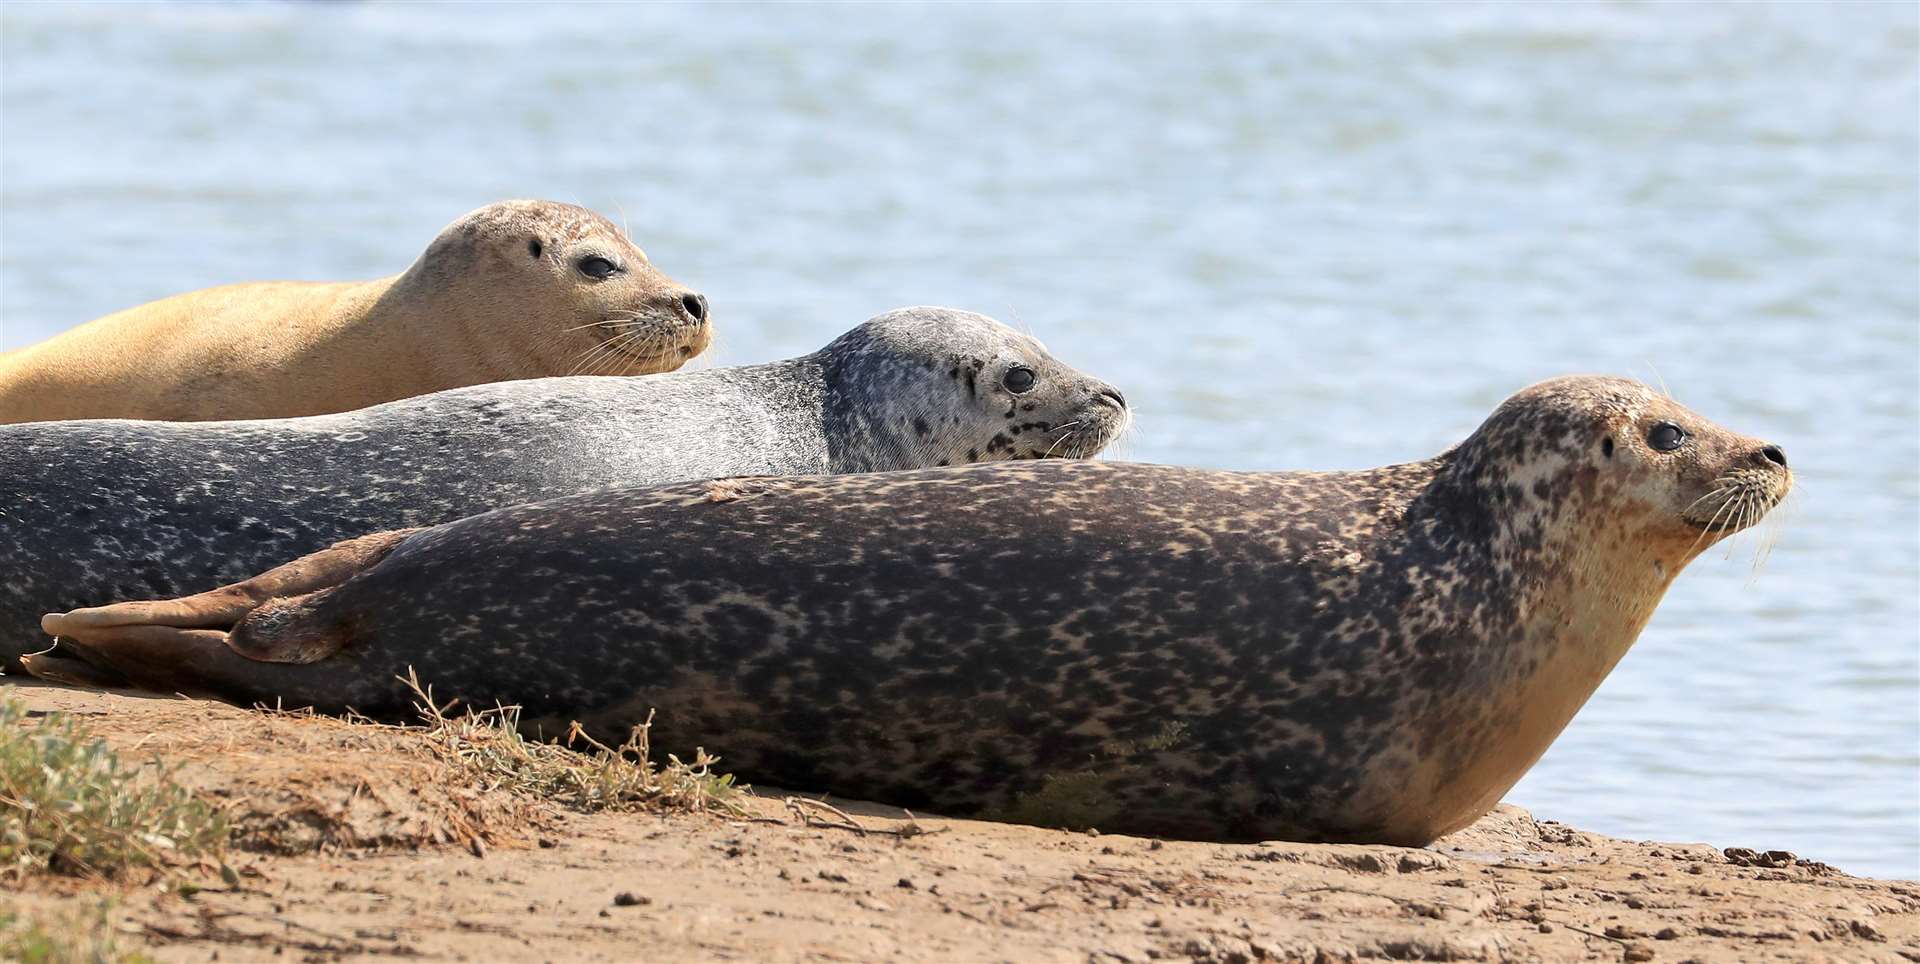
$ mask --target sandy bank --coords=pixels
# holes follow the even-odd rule
[[[1283,844],[1219,845],[1068,832],[940,818],[836,801],[863,829],[843,828],[828,810],[806,807],[809,820],[770,791],[747,800],[744,820],[693,814],[581,814],[464,781],[393,730],[247,712],[216,704],[20,685],[16,694],[33,710],[77,713],[126,757],[186,761],[180,778],[226,806],[239,825],[238,887],[122,886],[31,876],[0,907],[46,918],[114,896],[110,920],[121,944],[166,960],[338,960],[398,957],[485,960],[1214,960],[1920,960],[1920,884],[1857,879],[1809,860],[1690,844],[1628,842],[1582,832],[1506,807],[1430,849]]]

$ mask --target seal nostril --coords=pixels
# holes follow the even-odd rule
[[[1126,402],[1123,395],[1116,389],[1110,387],[1106,387],[1099,391],[1098,395],[1103,398],[1110,400],[1118,407],[1122,409],[1126,408]]]
[[[1787,467],[1787,461],[1782,449],[1774,445],[1766,445],[1760,451],[1760,455],[1767,461],[1783,467]]]
[[[707,311],[706,299],[702,296],[694,293],[687,293],[682,296],[681,301],[682,306],[688,315],[695,321],[703,321]]]

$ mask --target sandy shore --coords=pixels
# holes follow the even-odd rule
[[[745,818],[692,814],[581,814],[480,785],[408,746],[409,734],[329,720],[259,714],[197,701],[19,685],[13,693],[32,710],[76,713],[127,758],[184,761],[179,779],[223,803],[239,825],[238,886],[112,885],[37,875],[0,900],[0,910],[49,919],[113,898],[109,919],[121,945],[163,960],[353,960],[387,958],[494,960],[1330,961],[1337,960],[1920,961],[1920,883],[1860,879],[1792,855],[1679,843],[1626,842],[1578,831],[1508,806],[1428,849],[1284,844],[1220,845],[1058,831],[907,814],[890,808],[832,801],[855,820],[851,827],[823,807],[796,807],[765,789],[745,801]]]

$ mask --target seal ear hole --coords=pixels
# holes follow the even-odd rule
[[[1603,439],[1601,446],[1604,457],[1611,459],[1614,455],[1615,443],[1610,436]]]
[[[543,247],[539,239],[535,238],[527,240],[527,248],[529,253],[533,258],[538,258],[542,255]]]

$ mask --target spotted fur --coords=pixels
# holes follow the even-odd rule
[[[496,511],[399,538],[389,553],[334,588],[270,603],[240,620],[230,638],[207,631],[160,646],[85,637],[67,655],[154,687],[400,717],[412,709],[396,678],[412,668],[442,696],[481,706],[515,702],[550,735],[574,719],[612,735],[656,712],[653,746],[684,755],[702,744],[751,781],[944,812],[1097,824],[1102,830],[1202,838],[1426,842],[1481,815],[1529,768],[1631,644],[1678,569],[1726,530],[1707,527],[1701,498],[1752,472],[1770,506],[1791,483],[1779,450],[1722,430],[1635,382],[1582,376],[1540,384],[1509,399],[1464,443],[1433,459],[1354,473],[1232,473],[1136,464],[1052,462],[609,490]],[[324,638],[329,655],[304,665],[246,660],[291,639]],[[1693,443],[1675,453],[1652,452],[1642,440],[1662,420],[1686,427]]]

